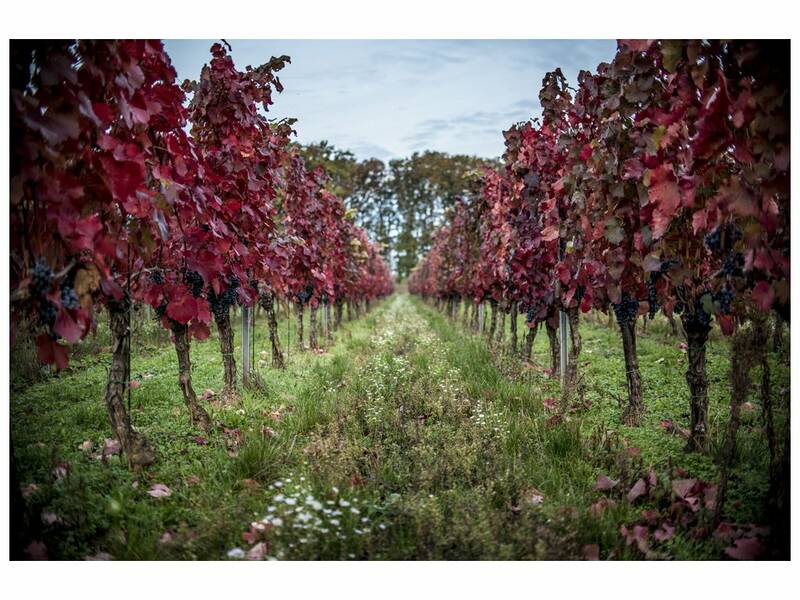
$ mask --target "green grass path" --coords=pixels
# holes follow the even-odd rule
[[[22,483],[39,486],[28,498],[31,536],[44,541],[52,558],[79,558],[106,552],[117,559],[219,559],[244,555],[285,559],[498,559],[581,558],[586,544],[598,544],[601,558],[639,558],[638,551],[620,541],[619,526],[636,520],[645,506],[621,502],[598,515],[588,508],[603,496],[593,488],[598,474],[634,477],[638,469],[666,470],[673,463],[695,478],[713,478],[714,467],[710,457],[683,454],[681,440],[658,427],[662,418],[682,423],[688,405],[682,371],[685,360],[675,341],[654,330],[639,340],[647,410],[646,424],[636,430],[620,426],[617,399],[625,394],[619,335],[600,324],[582,324],[587,405],[557,424],[542,401],[558,394],[558,385],[541,371],[548,357],[546,335],[537,336],[534,363],[527,366],[452,322],[418,299],[399,293],[338,332],[336,343],[323,354],[292,352],[285,372],[260,365],[263,387],[243,392],[242,407],[209,406],[218,429],[204,438],[190,427],[177,385],[176,365],[171,345],[134,359],[133,373],[143,384],[133,392],[134,424],[157,446],[157,463],[142,474],[128,472],[115,456],[104,462],[78,447],[88,439],[97,447],[110,432],[101,399],[105,373],[103,365],[88,363],[70,373],[12,393],[13,439]],[[746,415],[739,469],[734,480],[731,506],[735,520],[757,522],[764,495],[763,441]],[[195,389],[221,388],[222,367],[216,338],[192,346]],[[697,541],[680,533],[658,547],[662,555],[677,558],[717,558],[722,550],[713,540]],[[725,345],[713,342],[708,352],[711,384],[724,380],[727,364]],[[725,385],[711,386],[712,425],[717,432],[725,422]],[[156,482],[168,486],[172,495],[155,499],[146,493]],[[51,470],[60,463],[68,467],[68,476],[54,480]],[[268,351],[262,329],[258,351]],[[776,385],[788,375],[777,368]]]

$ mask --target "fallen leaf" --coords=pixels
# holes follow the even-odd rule
[[[203,446],[208,444],[208,440],[202,436],[194,436],[193,441],[198,445]]]
[[[202,394],[201,396],[201,400],[206,401],[215,396],[217,394],[211,389],[205,389]]]
[[[63,523],[62,519],[58,515],[50,511],[46,511],[41,513],[41,518],[42,522],[48,525],[52,525],[56,523]]]
[[[267,545],[263,542],[259,542],[248,551],[247,556],[247,560],[262,560],[266,554],[267,550]]]
[[[155,483],[150,489],[147,493],[151,496],[157,498],[165,497],[169,497],[172,493],[169,487],[165,485],[160,483]]]
[[[544,407],[549,410],[554,410],[557,408],[557,404],[555,399],[553,398],[547,398],[542,401]]]
[[[588,510],[593,516],[598,517],[604,513],[606,509],[616,506],[616,501],[613,500],[606,497],[602,497],[596,502],[591,505]]]
[[[725,553],[730,557],[737,560],[752,560],[762,555],[765,549],[763,545],[755,538],[740,538],[735,541],[734,545],[725,549]]]
[[[561,415],[556,414],[549,417],[545,420],[545,425],[549,427],[555,426],[561,422],[562,422],[563,418]]]
[[[89,439],[87,439],[78,446],[78,449],[82,451],[87,452],[91,451],[93,447],[93,441]]]
[[[644,479],[639,478],[631,488],[628,493],[628,501],[633,502],[640,497],[646,493],[646,484]]]
[[[31,483],[21,487],[21,492],[22,496],[26,499],[33,495],[39,490],[39,486],[35,483]]]
[[[52,469],[51,474],[54,480],[57,482],[61,480],[68,475],[69,468],[68,464],[62,461],[58,463],[56,467]]]
[[[32,541],[25,547],[24,552],[26,556],[29,560],[48,560],[47,547],[42,541]]]
[[[697,479],[681,479],[677,480],[673,480],[672,485],[672,489],[676,496],[682,499],[686,499],[688,495],[697,482]]]
[[[115,455],[120,453],[122,448],[120,442],[114,439],[106,438],[104,442],[102,453],[105,456]]]
[[[200,478],[197,474],[192,474],[187,477],[185,481],[186,485],[194,485],[199,483],[200,482]]]
[[[599,560],[599,544],[588,544],[583,546],[583,554],[585,559],[591,561],[595,561]]]
[[[610,479],[610,478],[603,474],[600,474],[597,478],[595,490],[600,491],[607,491],[613,489],[619,482],[619,480]]]
[[[542,492],[535,488],[530,488],[524,491],[523,491],[521,495],[523,500],[533,505],[538,505],[544,503],[544,496]]]
[[[159,544],[163,545],[166,544],[170,543],[173,539],[173,535],[171,531],[167,530],[162,535],[159,540]]]
[[[660,513],[657,510],[647,509],[641,511],[641,516],[647,523],[652,524],[656,523],[661,517]]]
[[[674,527],[668,523],[664,523],[661,527],[654,532],[653,536],[655,540],[661,542],[669,540],[672,536],[674,532]]]

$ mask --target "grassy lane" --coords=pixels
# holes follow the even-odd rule
[[[557,395],[557,384],[534,365],[524,365],[453,323],[423,302],[404,294],[393,296],[366,317],[347,325],[330,351],[323,355],[295,353],[285,373],[264,369],[265,388],[245,392],[243,408],[214,407],[213,417],[225,426],[204,440],[189,427],[177,388],[171,347],[135,361],[134,372],[142,375],[142,386],[134,392],[135,424],[159,446],[158,462],[143,475],[130,474],[114,457],[105,464],[77,448],[86,439],[101,441],[109,432],[100,399],[104,370],[92,366],[14,394],[12,405],[15,445],[24,483],[38,483],[41,488],[30,497],[33,521],[45,512],[61,520],[37,526],[52,556],[78,558],[104,551],[117,558],[149,558],[410,559],[580,559],[596,543],[600,558],[639,558],[647,554],[624,540],[619,527],[640,523],[645,510],[663,509],[670,494],[648,483],[648,493],[635,501],[625,499],[630,486],[652,466],[660,479],[666,471],[686,477],[710,478],[715,470],[710,458],[683,454],[680,440],[657,427],[662,418],[682,422],[686,403],[681,376],[681,352],[654,332],[642,338],[640,351],[649,413],[643,428],[621,428],[616,398],[625,392],[618,335],[601,325],[583,325],[587,403],[561,422],[554,420],[545,400]],[[732,505],[737,522],[756,522],[763,493],[763,441],[749,420],[745,425]],[[696,539],[687,526],[650,545],[649,557],[718,558],[724,547],[712,538]],[[221,363],[215,340],[193,346],[196,388],[220,387]],[[710,347],[710,380],[722,380],[727,367],[722,343]],[[594,484],[602,473],[621,481],[613,492],[597,492]],[[712,421],[722,419],[724,394],[712,386]],[[146,491],[155,483],[163,483],[173,491],[169,497],[151,498]],[[61,460],[69,464],[69,475],[54,483],[50,472]],[[534,350],[539,362],[547,361],[547,337],[540,334]],[[786,378],[785,370],[776,369],[776,386]]]
[[[242,407],[223,406],[213,401],[204,403],[219,428],[204,438],[190,425],[177,383],[177,365],[173,345],[155,345],[133,355],[132,376],[141,383],[132,396],[133,424],[156,445],[157,461],[145,474],[130,473],[115,455],[105,461],[97,459],[104,439],[111,435],[102,398],[106,376],[102,355],[86,355],[65,374],[24,388],[12,389],[11,406],[12,435],[21,485],[35,484],[27,500],[30,538],[45,541],[50,558],[80,559],[103,551],[118,559],[193,558],[221,558],[230,546],[241,541],[240,522],[266,502],[262,484],[271,480],[300,456],[298,438],[313,429],[329,408],[322,393],[364,347],[381,307],[364,318],[344,325],[337,335],[337,343],[324,354],[298,352],[293,344],[285,371],[271,370],[264,361],[256,365],[264,383],[259,389],[244,390]],[[222,363],[215,334],[209,340],[192,343],[193,383],[199,395],[206,388],[220,390],[222,383]],[[269,361],[266,324],[262,319],[255,343],[259,360]],[[152,498],[146,493],[155,482],[167,485],[173,493],[167,498]],[[53,472],[59,466],[67,467],[67,476],[55,480]],[[282,333],[290,326],[295,341],[293,319],[281,322]],[[88,440],[92,450],[78,448]],[[241,340],[239,329],[235,331],[237,344]]]

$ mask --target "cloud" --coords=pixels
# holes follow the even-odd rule
[[[613,57],[616,42],[609,40],[231,40],[237,65],[260,64],[273,55],[288,54],[293,60],[280,75],[286,91],[275,98],[275,104],[269,111],[270,118],[297,117],[296,130],[301,141],[325,139],[364,158],[375,157],[383,160],[407,155],[416,150],[429,149],[452,153],[471,153],[495,157],[503,151],[502,131],[515,123],[542,114],[537,95],[544,74],[559,65],[573,85],[579,69],[595,69],[597,64]],[[209,56],[210,40],[178,40],[165,43],[180,78],[196,78]]]
[[[402,137],[403,141],[411,143],[414,148],[421,148],[433,144],[440,138],[456,132],[460,138],[481,137],[494,134],[500,137],[503,130],[507,129],[515,123],[527,120],[540,112],[538,101],[523,99],[514,102],[496,111],[488,111],[484,110],[461,114],[445,119],[427,119],[420,122],[414,132]]]

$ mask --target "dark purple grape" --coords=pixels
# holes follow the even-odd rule
[[[46,294],[50,287],[53,277],[53,272],[50,266],[44,259],[40,257],[36,261],[31,273],[31,282],[30,287],[32,295],[39,296]]]
[[[70,285],[65,283],[61,287],[60,292],[61,296],[60,296],[62,307],[69,309],[77,309],[79,305],[78,297],[74,288]]]
[[[624,293],[620,303],[612,305],[617,319],[620,324],[631,323],[635,321],[638,315],[639,305],[639,301],[627,293]]]

